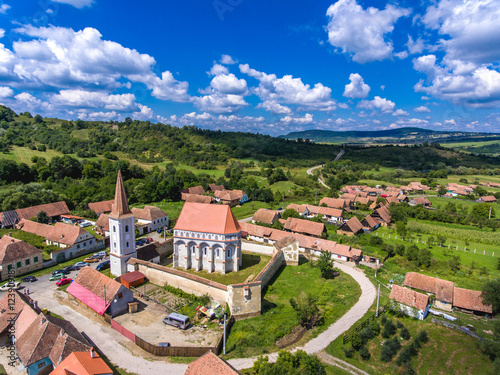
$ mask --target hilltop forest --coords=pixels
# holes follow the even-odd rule
[[[164,200],[180,200],[180,189],[201,184],[205,187],[210,183],[224,184],[227,189],[243,189],[252,200],[267,202],[281,201],[284,192],[272,187],[281,182],[288,182],[294,186],[293,194],[300,196],[310,195],[319,189],[316,176],[306,176],[304,168],[333,161],[341,147],[304,141],[295,141],[258,134],[204,130],[194,126],[180,128],[127,118],[124,122],[68,121],[46,118],[26,112],[17,114],[9,108],[0,105],[0,211],[8,210],[65,199],[71,209],[84,211],[88,203],[112,198],[117,169],[122,170],[131,203],[146,203]],[[363,178],[383,177],[385,181],[401,182],[406,178],[431,178],[449,174],[473,174],[500,175],[499,158],[452,151],[437,144],[425,144],[406,146],[346,147],[346,153],[330,172],[329,181],[333,186],[355,182]],[[29,161],[21,161],[16,156],[19,149],[32,154]],[[384,172],[382,167],[390,167],[396,171]],[[337,193],[324,191],[324,195]]]

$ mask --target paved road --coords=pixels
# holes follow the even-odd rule
[[[365,275],[365,274],[354,268],[354,264],[347,264],[335,262],[335,266],[355,279],[359,284],[361,288],[361,296],[357,303],[343,316],[325,331],[307,343],[303,347],[294,349],[296,350],[300,349],[305,351],[310,354],[315,354],[325,349],[329,344],[346,331],[366,313],[372,305],[376,297],[376,290],[374,286]],[[237,369],[244,369],[252,367],[256,357],[245,358],[230,360],[229,363]],[[277,353],[273,353],[268,356],[271,362],[275,361],[277,357]]]
[[[319,168],[323,167],[323,165],[319,165],[311,168],[307,170],[307,174],[312,175],[314,170]],[[325,187],[329,189],[329,186],[326,185],[323,179],[319,175],[318,180],[324,187]]]

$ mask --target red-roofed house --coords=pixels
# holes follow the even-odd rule
[[[88,208],[96,213],[98,216],[104,213],[110,213],[112,209],[112,206],[114,202],[114,200],[106,200],[108,201],[103,201],[90,203],[88,204]]]
[[[482,291],[477,291],[459,288],[455,287],[453,297],[453,307],[457,308],[471,312],[475,312],[486,313],[492,314],[493,310],[491,305],[487,305],[483,304],[481,297]]]
[[[211,205],[185,202],[174,229],[174,246],[173,263],[174,267],[181,267],[185,269],[195,268],[197,271],[202,270],[225,273],[238,270],[242,263],[241,248],[241,228],[228,205]]]
[[[403,312],[407,315],[416,318],[423,321],[428,313],[429,308],[428,303],[429,297],[426,295],[397,285],[393,285],[389,298],[395,302],[393,307]]]
[[[203,195],[205,192],[202,186],[200,185],[198,186],[196,186],[188,188],[181,190],[181,193],[195,194],[199,195]]]
[[[70,214],[69,210],[66,203],[63,201],[39,205],[20,209],[16,209],[17,214],[20,220],[24,219],[28,220],[34,217],[36,217],[39,212],[44,211],[52,222],[59,220],[60,215],[66,214]]]
[[[252,219],[252,223],[259,222],[270,225],[274,224],[275,221],[279,219],[279,213],[276,211],[263,208],[257,210],[254,215]]]
[[[215,191],[214,196],[216,201],[223,204],[228,205],[231,207],[233,207],[239,204],[240,204],[240,198],[238,194],[230,190],[223,190],[221,191]]]
[[[337,234],[351,236],[359,234],[363,232],[363,226],[359,220],[356,216],[353,216],[352,218],[342,224],[337,231]]]
[[[233,368],[230,364],[217,356],[213,352],[209,351],[191,363],[186,371],[184,375],[235,375],[240,374],[237,370]]]
[[[71,375],[75,374],[80,375],[112,375],[113,371],[106,364],[102,358],[92,349],[90,351],[80,352],[73,352],[54,369],[49,375]]]
[[[66,290],[70,299],[75,299],[81,302],[102,316],[106,312],[112,317],[128,310],[128,304],[134,301],[133,293],[123,285],[99,272],[90,267],[83,267],[70,285]]]
[[[405,277],[404,286],[435,294],[436,298],[433,304],[437,308],[451,311],[452,309],[454,288],[454,283],[449,281],[429,276],[414,272],[408,272]]]
[[[284,230],[290,231],[296,233],[300,233],[317,237],[320,237],[325,231],[325,224],[296,218],[289,217],[284,224]]]
[[[477,202],[482,203],[496,203],[497,201],[497,199],[493,196],[484,196],[477,199]]]
[[[0,280],[4,280],[43,268],[43,255],[41,251],[33,246],[22,241],[6,235],[0,239]]]
[[[152,232],[169,225],[168,224],[169,222],[168,214],[159,208],[158,207],[146,205],[143,209],[135,208],[130,209],[138,223],[146,226],[146,232]]]

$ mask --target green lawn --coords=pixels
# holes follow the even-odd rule
[[[407,317],[397,317],[391,314],[385,314],[395,322],[400,321],[410,332],[413,339],[420,330],[427,330],[430,340],[420,348],[417,356],[412,359],[412,366],[417,374],[488,374],[493,367],[491,361],[478,350],[476,340],[468,335],[449,329],[431,322],[429,317],[422,321]],[[347,358],[343,350],[342,337],[340,337],[329,345],[326,351],[330,354],[352,364],[357,367],[371,374],[398,374],[401,369],[395,363],[396,356],[388,363],[381,361],[380,357],[383,339],[380,335],[367,342],[367,347],[371,355],[371,359],[364,361],[357,352],[352,358]],[[399,338],[400,343],[403,347],[409,343]],[[381,326],[381,316],[376,320]]]
[[[258,209],[263,208],[276,209],[275,204],[274,206],[269,203],[262,202],[258,201],[249,201],[240,206],[234,207],[233,206],[232,211],[236,218],[239,220],[249,217],[252,217]]]
[[[270,260],[272,257],[259,254],[247,253],[243,252],[242,255],[242,266],[238,272],[231,272],[224,275],[217,272],[209,273],[206,271],[196,271],[191,269],[189,270],[182,269],[182,271],[186,272],[226,285],[236,284],[245,282],[251,275],[251,281],[255,278]]]
[[[432,203],[432,207],[438,209],[444,209],[446,205],[450,202],[454,203],[457,206],[463,206],[467,207],[468,210],[475,205],[479,204],[474,201],[464,199],[456,198],[452,198],[433,196],[427,196],[428,200]]]
[[[150,205],[155,206],[166,212],[169,216],[169,221],[174,220],[178,218],[184,204],[184,202],[182,201],[175,202],[165,201],[161,201],[159,202],[152,202],[147,204]],[[143,204],[133,204],[132,207],[142,208],[146,205]]]
[[[25,163],[32,166],[31,158],[34,156],[43,157],[50,160],[55,156],[62,156],[63,154],[57,151],[47,149],[47,151],[43,152],[35,150],[30,150],[29,148],[25,147],[12,146],[12,150],[7,153],[0,153],[0,158],[5,159],[12,160],[18,163]]]
[[[274,193],[278,191],[285,194],[286,195],[292,192],[292,189],[300,188],[301,187],[292,182],[288,181],[279,181],[269,186],[269,187],[273,192]]]
[[[290,266],[282,267],[271,281],[263,295],[262,316],[235,322],[227,343],[227,354],[225,358],[247,357],[264,354],[278,350],[274,342],[290,333],[298,324],[296,313],[291,306],[289,300],[293,297],[297,298],[302,292],[307,293],[317,298],[317,304],[323,314],[324,320],[322,325],[307,333],[298,344],[302,344],[321,332],[343,315],[356,303],[361,293],[359,286],[351,277],[343,273],[338,277],[332,280],[321,279],[319,269],[312,267],[310,263],[306,261],[297,266]]]

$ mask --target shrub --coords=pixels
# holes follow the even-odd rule
[[[401,336],[404,340],[408,340],[412,337],[411,336],[407,328],[405,327],[404,326],[401,330]]]
[[[369,351],[366,347],[367,346],[362,346],[360,350],[359,351],[361,358],[366,361],[370,359],[371,357],[371,355]]]
[[[399,329],[403,328],[404,326],[402,322],[398,320],[396,324]]]
[[[355,350],[350,346],[346,347],[343,348],[344,353],[347,358],[352,358],[355,352]]]
[[[390,338],[392,336],[396,333],[396,327],[392,321],[391,320],[387,320],[384,325],[384,329],[382,332],[382,337],[386,338]]]
[[[414,346],[413,343],[408,344],[410,345],[405,346],[398,357],[396,361],[396,363],[398,366],[402,364],[410,363],[412,358],[418,354],[417,350]]]
[[[369,325],[370,328],[374,335],[374,336],[378,336],[380,333],[380,328],[379,324],[375,321],[372,321]]]
[[[355,333],[352,338],[351,341],[352,346],[355,350],[359,350],[363,344],[363,342],[360,336],[360,334],[356,333]]]
[[[384,362],[388,362],[392,360],[392,359],[397,353],[401,346],[399,342],[396,338],[392,338],[392,339],[386,341],[383,346],[382,349],[381,356],[381,360]]]
[[[376,336],[375,335],[374,332],[371,330],[369,326],[367,326],[359,332],[359,335],[363,343],[364,344],[365,344],[371,339]]]
[[[426,330],[421,330],[423,331],[420,331],[417,337],[418,341],[421,343],[427,343],[429,339],[428,340],[428,335]]]
[[[381,322],[383,324],[385,324],[387,320],[387,317],[384,315],[382,315]]]

